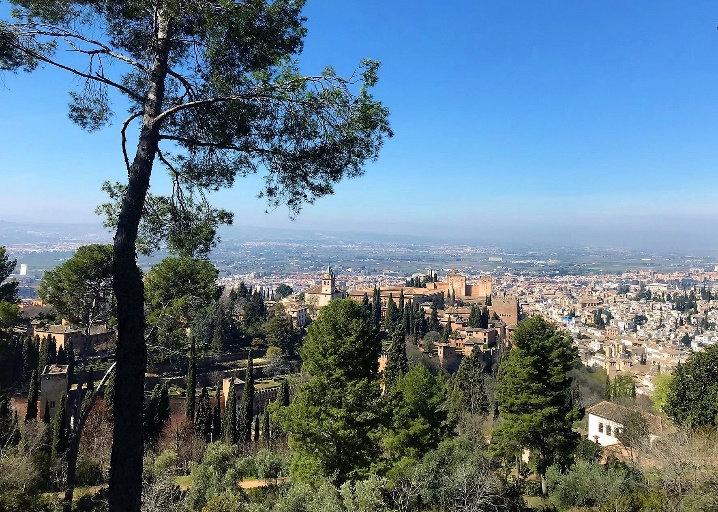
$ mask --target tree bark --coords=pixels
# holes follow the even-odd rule
[[[141,272],[136,263],[136,243],[139,224],[150,180],[153,163],[158,149],[159,125],[154,119],[161,113],[165,90],[170,44],[170,24],[161,9],[157,14],[157,27],[154,58],[145,102],[141,129],[136,154],[128,173],[128,186],[122,202],[113,249],[113,285],[117,301],[118,339],[117,343],[115,389],[113,413],[114,423],[109,490],[109,512],[139,512],[141,504],[143,451],[142,418],[144,391],[144,375],[146,366],[147,352],[144,337],[145,320],[144,313],[144,290]]]

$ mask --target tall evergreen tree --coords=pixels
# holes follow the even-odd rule
[[[196,370],[195,351],[194,340],[191,344],[189,364],[188,365],[188,371],[186,379],[186,390],[185,413],[186,417],[191,421],[194,421],[195,409],[196,389],[197,385],[196,378]]]
[[[290,402],[290,390],[289,383],[287,379],[283,379],[280,384],[278,395],[278,399],[277,400],[281,407],[285,407],[289,406]]]
[[[373,292],[371,316],[372,322],[376,330],[380,330],[381,326],[381,313],[382,309],[380,293],[380,289],[377,287],[375,287]]]
[[[229,388],[225,402],[225,408],[222,426],[222,432],[225,442],[230,443],[236,443],[238,439],[237,432],[237,407],[235,385],[235,377],[233,376],[230,380]]]
[[[265,447],[271,447],[271,429],[270,424],[271,422],[269,410],[265,410],[262,416],[262,420],[261,437],[263,439]]]
[[[54,457],[62,457],[67,448],[68,438],[68,434],[65,422],[66,408],[66,395],[63,393],[61,397],[54,417],[52,420],[52,452]]]
[[[39,396],[38,385],[38,377],[37,370],[33,370],[30,381],[28,396],[28,401],[26,414],[25,421],[36,420],[38,415],[38,400]]]
[[[217,441],[221,439],[222,435],[222,424],[221,401],[221,388],[222,390],[221,382],[219,382],[216,389],[215,396],[215,404],[213,410],[212,419],[213,423],[212,428],[212,441]]]
[[[6,391],[0,391],[0,447],[4,448],[17,446],[20,440],[20,434],[16,410],[12,408],[10,398]]]
[[[362,299],[362,304],[365,310],[370,312],[371,310],[371,305],[369,301],[368,294],[365,292]]]
[[[71,382],[73,379],[76,362],[75,354],[74,349],[74,345],[71,338],[67,340],[65,351],[65,354],[68,367],[67,371],[68,375],[68,382]]]
[[[240,442],[248,443],[251,439],[254,405],[254,393],[253,358],[250,350],[248,357],[245,378],[245,386],[241,397],[238,418],[238,435]]]
[[[578,435],[572,431],[573,423],[581,414],[574,402],[570,372],[578,361],[577,351],[570,336],[539,316],[535,316],[519,323],[514,333],[512,348],[500,366],[496,393],[503,422],[493,433],[491,447],[495,453],[509,459],[516,457],[519,461],[523,449],[530,450],[536,462],[536,468],[541,480],[543,494],[547,492],[545,477],[547,468],[554,463],[565,465],[578,442]]]
[[[405,334],[402,329],[398,328],[393,332],[392,340],[387,357],[387,362],[384,371],[384,383],[386,392],[390,392],[394,387],[400,378],[407,373],[409,368],[406,350],[406,345]]]
[[[468,319],[468,323],[469,327],[474,328],[479,328],[481,324],[481,312],[476,304],[471,304],[471,310],[470,315]]]
[[[60,346],[57,353],[57,364],[60,365],[67,365],[67,360],[66,353],[64,347],[65,346]]]
[[[51,421],[51,416],[50,412],[49,401],[45,399],[45,406],[43,415],[42,419],[44,424],[46,425],[50,425]]]
[[[396,324],[397,308],[393,298],[393,294],[390,293],[387,303],[384,320],[384,326],[385,330],[389,333],[393,332],[394,328]]]
[[[199,402],[194,420],[195,428],[198,436],[208,442],[211,441],[212,431],[213,427],[212,414],[210,399],[207,389],[204,385],[203,387],[200,396]]]
[[[451,396],[450,407],[450,423],[455,424],[462,412],[484,416],[488,416],[490,405],[485,386],[485,380],[483,370],[483,364],[480,357],[480,352],[475,348],[470,355],[463,358],[457,371],[452,378],[450,392]]]
[[[485,305],[482,309],[480,320],[480,327],[484,329],[488,329],[489,315],[489,311],[488,309]]]
[[[397,317],[401,319],[404,315],[405,303],[405,298],[403,290],[403,288],[400,292],[398,307]]]
[[[23,377],[25,380],[29,379],[33,371],[37,371],[39,353],[38,348],[32,338],[26,337],[23,342],[22,351]]]
[[[411,325],[412,327],[411,317],[412,307],[409,305],[404,307],[400,325],[401,330],[403,330],[405,334],[411,334]]]
[[[432,309],[428,322],[428,331],[440,331],[440,325],[437,308],[435,305]]]
[[[254,434],[253,438],[255,445],[258,445],[260,438],[260,416],[261,415],[257,414],[254,419]]]
[[[57,364],[57,346],[55,337],[51,335],[48,335],[48,364]]]
[[[42,375],[46,366],[51,364],[50,359],[50,334],[41,340],[38,359],[38,374]]]

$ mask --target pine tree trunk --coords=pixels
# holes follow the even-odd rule
[[[109,492],[109,512],[139,512],[141,504],[143,449],[142,417],[144,382],[147,353],[144,337],[145,319],[142,275],[136,263],[136,243],[139,224],[149,184],[153,163],[157,152],[159,136],[159,126],[154,120],[161,112],[168,66],[170,39],[168,21],[162,12],[158,12],[155,55],[149,79],[150,83],[145,101],[141,129],[136,154],[128,174],[128,186],[122,202],[113,248],[113,285],[117,301],[118,336],[117,340],[115,390],[113,413],[114,427],[111,460]]]

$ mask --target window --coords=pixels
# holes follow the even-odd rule
[[[51,408],[55,408],[56,404],[55,406],[55,401],[50,401],[49,403],[49,407]]]
[[[612,427],[609,425],[607,425],[606,428],[606,432],[607,436],[611,436]]]
[[[601,421],[598,425],[598,429],[599,433],[603,433],[604,430],[604,426],[602,422]]]

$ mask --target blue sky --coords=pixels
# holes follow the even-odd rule
[[[431,233],[476,242],[530,244],[650,246],[717,250],[718,186],[718,14],[715,2],[647,0],[541,1],[344,1],[308,0],[306,10],[308,34],[300,64],[309,75],[329,64],[348,75],[363,56],[383,61],[375,95],[389,107],[395,137],[388,141],[377,163],[369,165],[365,176],[339,185],[334,196],[317,201],[292,222],[282,208],[265,215],[265,203],[254,198],[261,185],[261,177],[238,180],[234,189],[216,194],[215,203],[235,211],[237,224],[264,226],[426,234]],[[117,123],[96,134],[86,134],[67,120],[67,91],[78,84],[73,78],[47,69],[28,75],[5,75],[0,86],[0,220],[94,222],[93,207],[104,200],[99,185],[106,179],[123,179]],[[167,181],[156,172],[152,184],[160,194]]]

